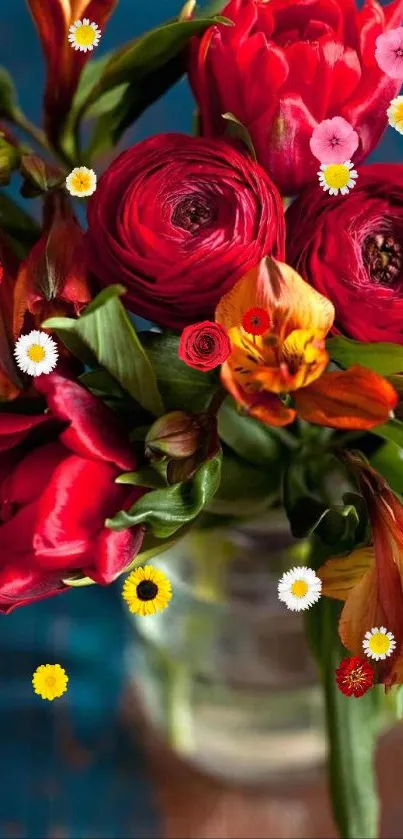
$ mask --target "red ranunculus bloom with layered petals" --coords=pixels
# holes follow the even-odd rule
[[[48,411],[38,416],[7,413],[0,414],[0,612],[7,613],[16,607],[56,594],[67,588],[62,581],[79,571],[100,584],[110,583],[126,568],[141,547],[143,527],[115,532],[104,526],[105,519],[133,503],[144,491],[116,484],[115,479],[121,472],[134,469],[136,464],[129,442],[111,411],[101,402],[80,385],[57,374],[51,374],[37,379],[37,388],[46,398]]]
[[[179,329],[194,322],[212,318],[219,299],[249,269],[267,254],[280,255],[284,248],[284,215],[279,193],[261,167],[227,143],[177,134],[161,134],[141,142],[120,155],[101,178],[88,210],[87,258],[90,270],[102,286],[121,281],[127,290],[126,305],[135,313],[166,327]]]
[[[284,195],[293,195],[315,180],[318,165],[309,145],[313,130],[324,119],[341,115],[358,133],[360,143],[353,162],[358,164],[374,149],[387,125],[386,108],[399,90],[401,81],[387,77],[375,60],[375,41],[381,33],[400,25],[403,17],[403,0],[394,0],[383,8],[376,0],[366,0],[360,11],[352,0],[231,0],[221,13],[234,22],[234,26],[217,26],[209,28],[200,39],[195,39],[190,60],[190,80],[200,109],[202,132],[205,136],[221,136],[226,132],[227,122],[221,116],[230,111],[249,131],[258,159]]]
[[[287,231],[287,261],[313,286],[333,303],[336,313],[334,331],[356,340],[368,342],[391,342],[403,344],[403,164],[375,164],[361,167],[355,188],[348,195],[331,197],[316,187],[309,188],[291,206],[286,213]]]

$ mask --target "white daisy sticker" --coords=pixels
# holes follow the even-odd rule
[[[330,195],[336,195],[340,192],[343,195],[347,194],[355,185],[355,182],[358,176],[358,172],[354,168],[352,161],[346,161],[343,163],[338,163],[322,164],[318,173],[319,182],[324,191],[328,191]]]
[[[365,633],[364,641],[362,645],[366,655],[370,658],[377,660],[383,660],[390,656],[396,647],[396,642],[392,633],[384,627],[377,628],[376,627]]]
[[[74,49],[85,52],[93,50],[99,43],[101,36],[101,31],[95,22],[90,22],[90,19],[85,18],[82,20],[77,20],[74,24],[69,27],[69,31],[68,40]]]
[[[311,568],[305,567],[295,567],[283,575],[278,584],[278,597],[291,611],[298,611],[308,609],[320,599],[322,587],[322,582]]]
[[[34,330],[28,334],[20,336],[15,345],[14,354],[18,366],[21,371],[29,375],[34,377],[50,373],[56,366],[58,358],[58,350],[55,341],[46,333],[42,331]]]
[[[95,192],[97,184],[97,179],[94,170],[84,167],[75,167],[66,178],[66,187],[71,196],[78,197],[88,197]]]

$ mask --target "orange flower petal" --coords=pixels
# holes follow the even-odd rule
[[[325,373],[308,387],[300,389],[295,395],[295,399],[297,410],[301,417],[309,422],[341,429],[368,429],[387,421],[397,401],[397,394],[388,381],[374,372],[359,365],[354,365],[346,371],[333,371]]]
[[[281,426],[287,425],[294,421],[296,414],[295,410],[287,408],[276,395],[262,391],[258,391],[253,393],[245,391],[234,377],[231,367],[227,360],[221,368],[221,377],[223,385],[233,397],[238,404],[246,410],[249,415],[268,425]]]
[[[322,594],[335,599],[346,600],[349,594],[369,569],[374,562],[375,556],[373,547],[358,548],[347,556],[330,559],[318,570],[317,574],[322,581]]]
[[[363,655],[362,643],[366,632],[375,626],[380,626],[384,625],[393,632],[387,617],[379,607],[377,596],[376,573],[375,569],[370,569],[352,590],[348,596],[339,621],[339,635],[344,646],[354,655]]]
[[[244,313],[253,307],[260,307],[266,310],[271,318],[271,330],[283,340],[295,329],[303,329],[316,330],[325,336],[333,324],[334,310],[332,303],[320,294],[301,278],[299,274],[289,266],[267,257],[244,276],[220,301],[216,310],[216,321],[220,322],[227,330],[232,327],[241,325]]]
[[[18,337],[23,328],[25,316],[28,312],[35,317],[34,325],[40,327],[41,321],[53,312],[79,313],[82,307],[91,300],[84,257],[83,246],[84,235],[69,207],[67,199],[53,198],[49,206],[51,220],[48,228],[33,247],[25,260],[21,263],[14,292],[14,313],[13,324],[14,336]]]

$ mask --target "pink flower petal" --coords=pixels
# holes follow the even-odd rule
[[[342,117],[337,116],[330,119],[324,120],[315,127],[310,140],[310,147],[313,154],[322,164],[335,163],[342,163],[346,160],[350,160],[357,148],[359,143],[359,139],[357,134],[349,123]]]
[[[378,36],[376,40],[376,46],[375,57],[379,67],[391,78],[403,79],[403,26],[399,28],[387,31]]]

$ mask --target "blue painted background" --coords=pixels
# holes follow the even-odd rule
[[[0,839],[35,839],[41,837],[72,839],[116,839],[120,837],[156,837],[162,835],[139,745],[127,737],[119,717],[119,701],[125,686],[124,654],[132,637],[116,585],[106,589],[91,587],[32,606],[1,619],[0,644]],[[0,0],[0,63],[10,71],[17,84],[21,107],[31,120],[38,121],[44,75],[41,54],[33,24],[22,0]],[[178,13],[181,3],[174,0],[120,0],[117,10],[101,40],[97,56]],[[126,137],[126,144],[162,130],[191,131],[193,106],[188,84],[184,80],[146,113]],[[52,704],[44,702],[33,694],[30,683],[31,675],[38,664],[58,660],[70,675],[69,691],[65,698]],[[402,160],[403,137],[389,128],[383,142],[372,158],[379,160]]]

